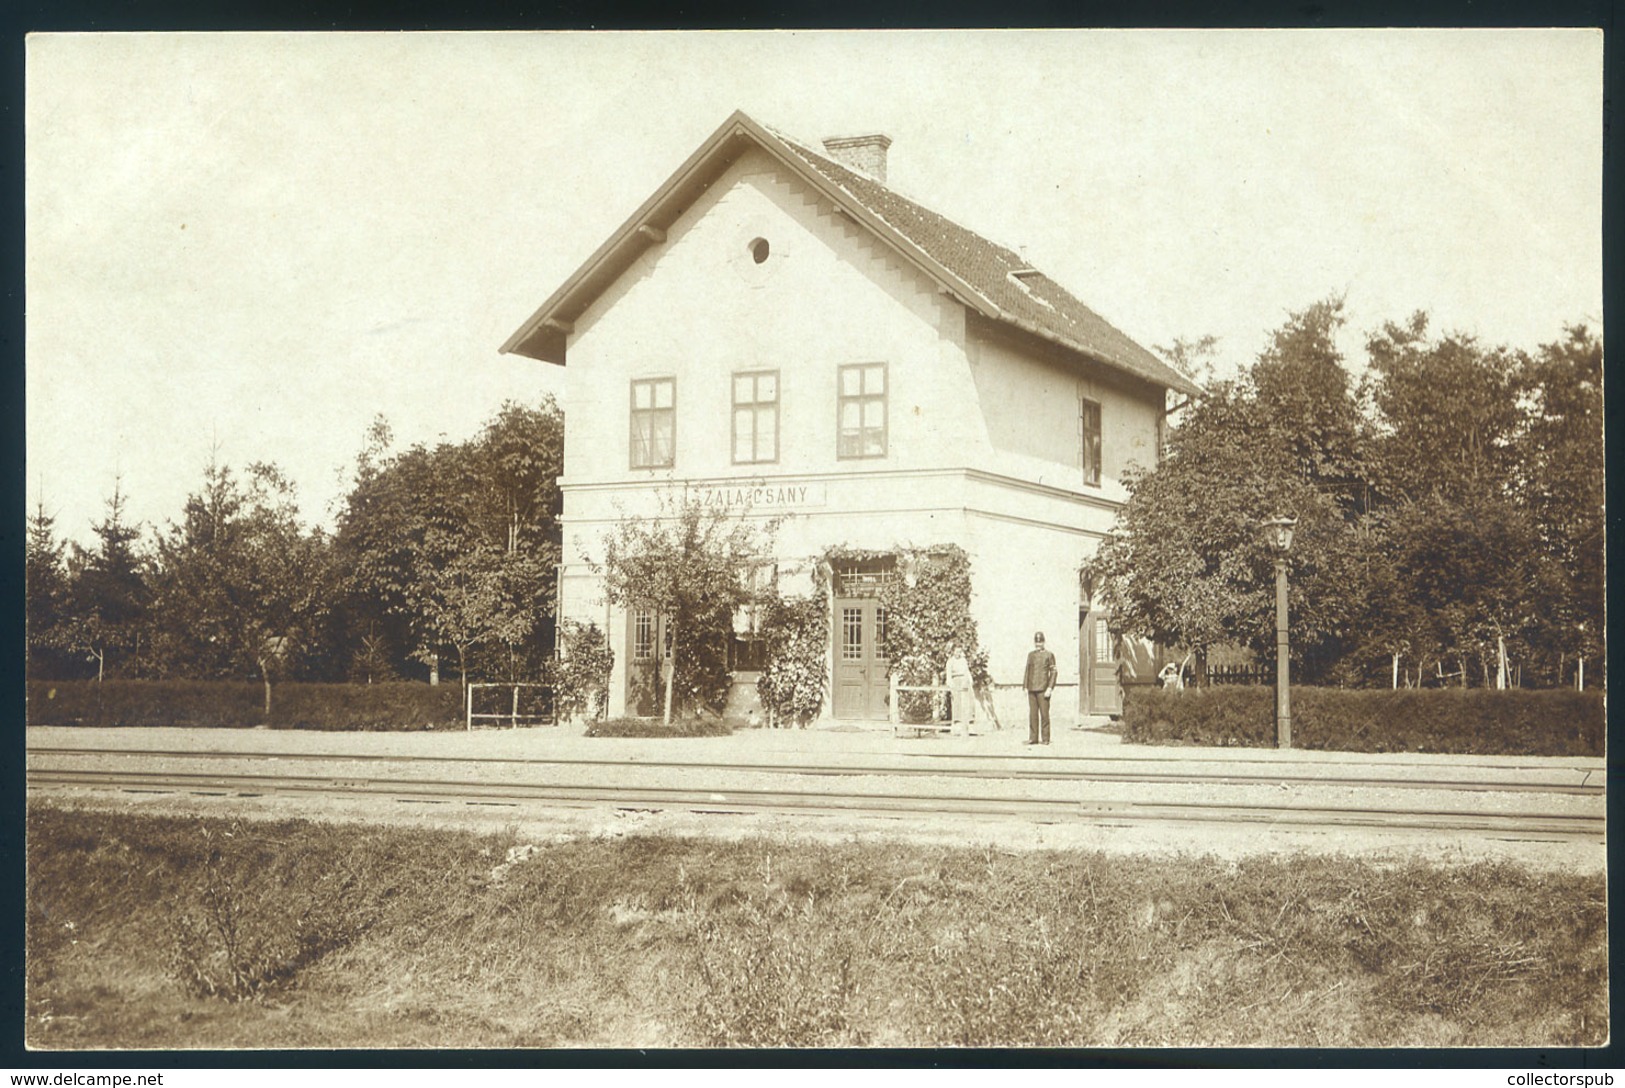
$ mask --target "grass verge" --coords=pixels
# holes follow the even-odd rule
[[[1506,865],[1388,866],[1341,858],[1152,860],[1080,852],[1006,853],[982,849],[639,837],[532,842],[515,835],[291,822],[256,823],[63,809],[35,801],[28,812],[27,1040],[32,1047],[941,1046],[1549,1046],[1600,1045],[1607,1037],[1607,957],[1604,877],[1548,875]]]
[[[585,734],[589,737],[630,738],[705,737],[730,736],[742,723],[727,718],[680,718],[667,725],[659,718],[625,717],[590,723]]]

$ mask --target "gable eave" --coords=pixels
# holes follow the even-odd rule
[[[658,243],[643,227],[663,231],[743,151],[737,142],[746,131],[740,123],[749,119],[737,111],[707,138],[669,178],[554,291],[499,349],[502,354],[512,353],[563,365],[567,334],[564,330],[648,248]]]
[[[563,365],[566,334],[562,332],[654,242],[641,228],[650,227],[663,232],[750,146],[756,146],[890,246],[957,301],[996,321],[1006,319],[999,308],[838,186],[816,172],[783,144],[781,138],[742,112],[736,111],[541,305],[499,349],[502,354],[512,353]]]

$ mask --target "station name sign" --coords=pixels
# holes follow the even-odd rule
[[[727,482],[714,485],[691,485],[685,492],[702,506],[711,507],[766,509],[821,507],[827,504],[827,489],[823,483],[739,483]]]

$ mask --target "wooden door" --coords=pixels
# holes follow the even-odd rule
[[[1083,679],[1087,699],[1086,712],[1092,715],[1119,715],[1122,710],[1122,698],[1118,680],[1116,642],[1109,630],[1107,611],[1096,609],[1086,613],[1080,626],[1080,675]]]
[[[888,665],[884,645],[884,610],[874,598],[843,598],[836,600],[833,628],[834,650],[834,717],[843,720],[885,720],[888,715]]]

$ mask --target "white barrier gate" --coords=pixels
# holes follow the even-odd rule
[[[466,717],[468,731],[474,729],[476,720],[507,721],[509,728],[517,729],[523,722],[526,726],[558,724],[554,709],[553,691],[550,685],[535,683],[470,683],[467,687]],[[508,712],[476,713],[476,692],[483,689],[512,692]],[[529,705],[521,712],[521,690],[536,692]]]

